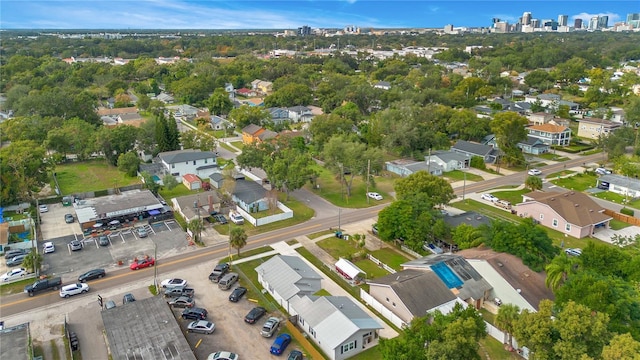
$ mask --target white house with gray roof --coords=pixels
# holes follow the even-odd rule
[[[455,145],[451,149],[451,151],[461,154],[470,158],[477,156],[483,158],[485,163],[495,163],[496,160],[499,154],[499,151],[491,146],[462,140],[458,140]]]
[[[312,295],[321,289],[321,283],[322,277],[318,274],[303,260],[299,257],[293,256],[277,255],[255,268],[255,270],[258,274],[258,281],[278,303],[283,308],[289,312],[289,300],[296,295]]]
[[[331,360],[340,360],[349,358],[378,344],[379,338],[378,331],[383,328],[377,321],[370,316],[348,297],[342,296],[302,296],[296,295],[290,301],[291,315],[297,316],[298,326],[304,330],[308,339],[312,340]]]
[[[159,153],[158,156],[159,160],[167,172],[176,177],[177,182],[182,182],[182,176],[186,174],[194,174],[201,178],[206,178],[216,172],[220,172],[217,163],[217,157],[215,153],[208,151],[203,151],[196,149],[179,150]]]
[[[394,173],[404,177],[408,176],[415,173],[419,171],[426,171],[433,175],[438,176],[442,175],[443,171],[442,167],[436,164],[429,164],[423,161],[417,161],[405,159],[399,159],[386,162],[385,163],[386,170]]]
[[[443,172],[447,172],[456,170],[467,169],[469,168],[470,158],[465,155],[458,152],[450,151],[435,151],[425,157],[426,163],[440,167],[443,169]]]

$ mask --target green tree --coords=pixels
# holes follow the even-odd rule
[[[198,149],[204,151],[215,151],[216,147],[216,142],[215,138],[204,131],[202,127],[198,130],[190,130],[182,133],[180,138],[181,138],[182,147],[185,149]]]
[[[213,93],[205,103],[209,110],[211,114],[218,115],[225,115],[229,113],[233,108],[233,102],[230,100],[229,95],[223,88],[216,88]]]
[[[248,236],[245,231],[242,227],[235,226],[231,228],[229,242],[230,242],[230,246],[237,250],[237,256],[240,257],[240,249],[246,246],[247,242]]]
[[[515,323],[514,322],[513,335],[518,341],[518,346],[525,346],[530,349],[531,359],[555,359],[554,355],[553,346],[556,339],[556,333],[554,328],[553,311],[553,302],[544,298],[539,304],[538,312],[534,312],[524,309]]]
[[[351,132],[355,123],[348,118],[332,114],[328,115],[320,115],[314,118],[314,119],[309,126],[309,131],[311,135],[313,143],[320,152],[324,146],[332,136],[340,134],[347,134]]]
[[[119,156],[133,150],[138,136],[138,128],[128,125],[120,125],[122,126],[110,127],[103,127],[99,129],[96,135],[96,147],[102,151],[110,164],[116,166]]]
[[[453,229],[452,234],[452,241],[459,246],[460,249],[465,249],[472,248],[478,246],[483,243],[484,240],[483,235],[481,230],[471,225],[463,223]]]
[[[10,204],[19,201],[29,201],[34,198],[34,194],[38,192],[42,186],[48,182],[49,171],[53,165],[49,162],[44,148],[34,141],[28,140],[18,140],[0,148],[0,183],[3,185],[0,187],[1,197],[0,199],[3,204]]]
[[[640,342],[636,341],[628,332],[624,334],[616,334],[611,340],[608,345],[604,345],[602,352],[602,360],[640,360]]]
[[[140,163],[140,159],[134,151],[129,151],[129,152],[122,154],[118,157],[117,166],[119,170],[123,172],[128,176],[133,177],[137,174]]]
[[[148,190],[157,195],[158,192],[160,188],[160,184],[156,183],[153,177],[149,172],[145,171],[144,170],[141,174],[143,182],[144,182],[144,187]]]
[[[265,98],[265,107],[281,107],[304,106],[309,104],[313,101],[311,89],[308,86],[303,84],[289,83],[278,89]]]
[[[404,178],[397,180],[394,185],[394,189],[396,192],[396,197],[399,199],[403,199],[411,197],[419,193],[427,194],[434,206],[446,205],[456,197],[449,182],[440,177],[432,175],[425,171],[419,171]]]
[[[261,125],[265,122],[269,120],[271,117],[270,113],[265,109],[260,107],[256,107],[244,105],[229,111],[229,119],[234,122],[236,128],[241,129],[251,124]]]
[[[164,185],[168,190],[172,190],[177,186],[180,184],[173,175],[169,174],[166,174],[162,179]]]
[[[36,249],[32,249],[25,257],[23,261],[22,266],[27,269],[34,273],[39,274],[41,266],[43,262],[43,257]]]
[[[561,359],[577,359],[586,354],[593,358],[600,356],[602,349],[610,335],[607,326],[609,322],[609,317],[606,313],[597,312],[595,313],[586,306],[572,302],[568,302],[558,314],[553,325],[557,332],[559,337],[554,343],[553,349],[557,357]]]
[[[569,275],[576,272],[580,262],[579,257],[569,257],[564,253],[557,256],[546,266],[545,270],[546,272],[545,285],[552,290],[557,290],[563,283],[567,281]]]
[[[192,233],[194,238],[194,242],[199,243],[203,242],[202,241],[201,237],[200,239],[201,234],[204,229],[204,223],[202,219],[198,218],[189,221],[188,225],[187,223],[187,227]]]
[[[525,127],[528,123],[528,120],[524,117],[514,112],[503,112],[495,115],[490,124],[492,130],[496,136],[496,141],[500,150],[504,153],[504,157],[508,165],[524,164],[524,157],[522,152],[517,146],[518,143],[526,139],[527,135]]]
[[[541,178],[536,176],[528,176],[525,180],[525,187],[531,190],[532,191],[541,190],[543,186],[543,183]]]
[[[507,334],[508,338],[508,343],[510,347],[513,347],[513,334],[516,322],[517,322],[520,314],[520,309],[517,305],[511,304],[504,304],[498,309],[498,313],[495,319],[496,325]]]

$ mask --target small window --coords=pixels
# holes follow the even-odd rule
[[[544,218],[544,214],[540,214],[539,216],[540,220],[543,220]]]
[[[194,165],[196,165],[196,161],[194,159],[193,164]]]
[[[565,230],[567,231],[571,231],[571,224],[567,223],[565,226]]]
[[[396,307],[396,303],[394,302],[392,302],[392,306],[395,307]]]
[[[171,168],[174,169],[175,169],[175,164],[171,164]]]
[[[558,226],[558,221],[557,219],[553,219],[552,224],[555,228],[556,227]]]
[[[389,302],[390,301],[388,297],[386,298],[386,302]]]

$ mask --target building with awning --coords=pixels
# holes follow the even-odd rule
[[[116,221],[120,224],[141,220],[150,216],[159,215],[166,211],[165,207],[157,197],[153,193],[148,190],[132,190],[130,191],[123,191],[117,194],[94,198],[89,198],[75,201],[73,205],[75,209],[78,221],[82,229],[95,228],[97,224],[103,224],[96,227],[108,226]]]
[[[364,271],[348,260],[341,257],[335,264],[336,271],[349,280],[360,280],[365,273]]]

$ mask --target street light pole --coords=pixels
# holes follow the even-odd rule
[[[465,168],[463,172],[464,176],[463,174],[463,191],[462,198],[463,202],[465,200],[466,186],[466,171],[469,165],[468,162],[468,156],[467,154],[467,159],[465,162]]]

